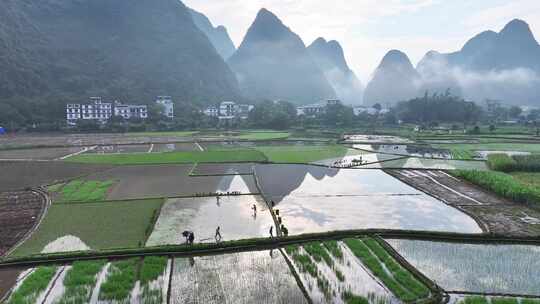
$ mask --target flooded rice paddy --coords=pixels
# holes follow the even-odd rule
[[[219,225],[222,237],[221,241],[226,241],[269,236],[269,230],[274,224],[271,214],[262,198],[257,196],[231,196],[229,197],[214,197],[169,199],[163,206],[153,231],[145,245],[149,246],[179,244],[185,243],[185,238],[180,234],[184,231],[193,231],[195,235],[195,243],[201,243],[216,242],[215,233]],[[252,208],[254,204],[258,207],[256,213]]]
[[[344,138],[345,142],[350,143],[386,143],[390,144],[397,143],[411,143],[414,142],[406,138],[395,136],[370,135],[358,134],[352,135],[345,135]]]
[[[452,156],[449,150],[432,148],[428,146],[405,145],[395,144],[389,144],[385,145],[379,144],[372,145],[353,145],[353,148],[366,151],[380,153],[385,154],[405,156],[415,157],[422,158],[445,159],[452,159]]]
[[[347,303],[344,298],[345,293],[351,294],[362,297],[374,304],[395,303],[400,303],[385,286],[374,277],[371,273],[353,253],[341,242],[330,241],[323,244],[319,243],[311,243],[303,246],[293,247],[286,250],[286,253],[313,303]],[[310,249],[306,251],[305,246],[316,246],[316,252]],[[329,250],[326,244],[333,244],[330,246],[336,246],[334,251]]]
[[[540,289],[538,283],[538,274],[540,270],[540,246],[510,245],[465,244],[410,240],[391,239],[386,241],[395,249],[410,263],[425,275],[429,277],[447,291],[486,293],[533,295],[540,296]]]
[[[175,259],[171,287],[171,303],[178,304],[200,304],[225,303],[229,304],[256,303],[308,303],[279,249],[273,251],[264,251],[237,253],[225,255]]]
[[[291,234],[296,234],[369,228],[381,228],[472,233],[482,233],[481,229],[473,219],[464,213],[447,205],[440,201],[417,190],[379,170],[340,170],[309,166],[296,166],[262,165],[256,167],[256,173],[263,193],[267,200],[274,201],[284,224]]]
[[[409,157],[393,160],[391,160],[379,163],[365,165],[361,168],[372,169],[419,169],[442,170],[452,170],[456,169],[467,170],[488,170],[487,164],[483,161],[467,161],[463,160],[441,159],[433,159]]]

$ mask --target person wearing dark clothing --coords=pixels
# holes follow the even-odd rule
[[[189,235],[188,239],[188,243],[191,245],[193,245],[193,244],[195,237],[193,232],[190,232]]]
[[[273,226],[272,225],[269,231],[271,239],[272,237],[273,239]]]
[[[221,241],[222,237],[220,231],[220,226],[218,226],[215,233],[215,239],[218,244]]]

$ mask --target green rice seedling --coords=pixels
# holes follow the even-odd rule
[[[168,260],[167,257],[160,257],[153,256],[149,257],[146,257],[143,262],[140,273],[140,280],[142,285],[145,285],[159,278],[163,274],[166,269],[167,264]]]
[[[100,291],[98,296],[100,300],[121,302],[127,299],[135,285],[136,279],[136,270],[138,259],[130,259],[114,262],[112,263],[109,269],[109,272],[105,281],[101,286]]]
[[[58,202],[92,202],[105,200],[107,193],[109,189],[114,183],[113,181],[83,181],[77,180],[71,182],[62,188],[62,194]]]
[[[322,260],[324,260],[326,264],[330,267],[334,266],[333,265],[333,261],[329,254],[320,243],[310,243],[308,244],[303,246],[306,251],[311,256],[312,256],[315,261],[319,262]]]
[[[362,262],[367,267],[368,267],[375,276],[380,279],[387,288],[402,301],[409,302],[418,299],[418,297],[410,291],[406,289],[395,280],[383,267],[376,256],[373,255],[365,243],[357,239],[346,239],[344,242],[351,250]]]
[[[398,263],[395,260],[378,242],[372,239],[365,239],[364,242],[375,254],[385,265],[390,271],[396,280],[405,287],[407,288],[420,298],[429,296],[429,289],[423,284],[417,280],[417,279]]]
[[[517,164],[515,160],[513,158],[506,154],[492,154],[488,156],[487,161],[488,167],[493,170],[498,171],[506,172],[510,172],[515,170]]]
[[[341,261],[342,259],[343,261],[343,254],[342,250],[339,245],[337,241],[325,241],[323,243],[327,250],[337,259]]]
[[[342,293],[342,297],[343,301],[347,304],[368,304],[370,303],[368,299],[364,297],[356,295],[349,291],[346,291]]]
[[[459,304],[488,304],[488,300],[486,297],[482,296],[468,296],[459,302]]]
[[[510,175],[498,172],[486,171],[475,171],[457,170],[450,172],[455,176],[466,180],[490,191],[492,191],[501,196],[519,203],[530,204],[534,205],[540,203],[540,189],[530,186],[521,183]]]
[[[517,298],[503,297],[492,297],[491,299],[491,303],[494,304],[518,304],[518,300]]]
[[[105,259],[95,261],[78,261],[73,263],[71,268],[66,275],[63,282],[65,289],[65,291],[58,303],[59,304],[87,303],[90,299],[92,290],[96,283],[98,274],[103,268],[106,263]]]
[[[522,299],[521,302],[521,304],[540,304],[540,299]]]
[[[516,166],[515,171],[532,172],[540,172],[540,154],[534,154],[530,155],[520,155],[512,156],[516,163]]]
[[[44,266],[38,268],[28,276],[15,292],[11,296],[6,304],[23,304],[34,303],[41,293],[46,289],[50,282],[53,278],[57,271],[57,267]]]
[[[292,255],[298,252],[299,250],[299,246],[295,245],[288,245],[284,247],[287,254]]]
[[[321,276],[318,276],[317,279],[317,285],[319,289],[324,295],[327,300],[331,299],[332,297],[332,289],[327,279]]]
[[[345,278],[342,272],[335,268],[334,267],[334,271],[336,275],[336,276],[340,282],[344,282],[345,280]]]
[[[298,253],[294,253],[292,257],[301,272],[305,272],[309,273],[312,277],[316,278],[318,275],[317,266],[312,262],[311,258],[307,255],[300,254]]]
[[[460,160],[470,160],[474,159],[474,152],[470,150],[466,149],[452,148],[454,149],[450,149],[450,153],[451,153],[453,159]]]

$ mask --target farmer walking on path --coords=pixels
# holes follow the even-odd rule
[[[220,226],[218,226],[215,233],[215,239],[218,244],[221,241],[222,237],[220,231]]]

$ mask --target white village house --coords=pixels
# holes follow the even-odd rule
[[[93,120],[101,123],[105,123],[114,116],[121,117],[125,119],[131,119],[135,118],[140,119],[147,119],[149,115],[147,105],[142,105],[124,104],[118,101],[110,102],[103,102],[102,97],[91,97],[89,103],[75,104],[66,104],[66,117],[68,125],[76,125],[79,120]],[[174,118],[174,105],[171,97],[167,96],[159,96],[156,100],[157,103],[163,106],[163,115],[169,118]]]
[[[163,115],[171,119],[174,118],[174,104],[171,96],[158,96],[156,100],[156,103],[162,106],[163,106],[163,110],[162,115]]]
[[[243,119],[247,119],[249,113],[254,107],[253,105],[241,104],[237,104],[232,101],[224,101],[219,104],[219,107],[213,106],[207,108],[202,112],[206,115],[212,117],[216,117],[223,121],[237,119],[235,118]]]

